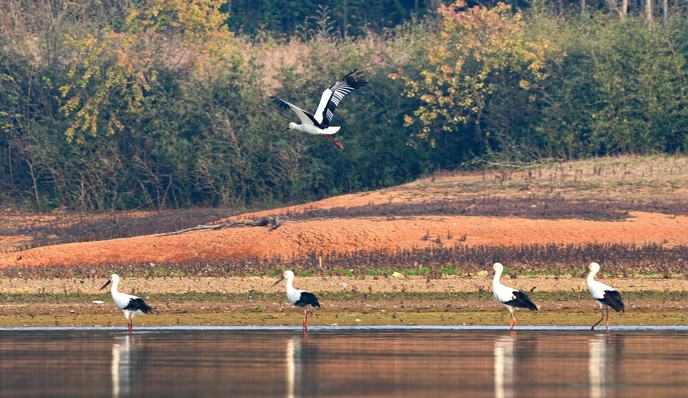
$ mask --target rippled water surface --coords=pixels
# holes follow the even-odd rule
[[[0,395],[5,396],[88,396],[198,396],[299,397],[303,396],[348,397],[371,396],[402,397],[434,396],[499,397],[688,397],[688,330],[667,330],[613,331],[608,334],[579,330],[535,330],[519,331],[513,335],[503,330],[398,329],[390,330],[312,330],[307,339],[297,330],[197,330],[164,329],[136,331],[132,336],[121,330],[25,330],[0,330]]]

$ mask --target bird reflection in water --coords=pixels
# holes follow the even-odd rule
[[[132,387],[133,383],[138,379],[137,374],[141,374],[145,366],[146,359],[148,352],[143,350],[144,346],[140,336],[136,337],[130,334],[125,336],[115,336],[112,347],[111,371],[112,393],[112,397],[125,397],[131,395]]]
[[[495,340],[494,351],[494,385],[496,398],[509,398],[514,397],[514,335],[508,336],[501,336]]]
[[[589,343],[588,372],[590,393],[588,394],[592,398],[599,398],[606,397],[608,392],[609,387],[614,385],[618,379],[618,366],[620,362],[618,359],[622,353],[624,341],[624,335],[616,335],[598,334],[590,338]]]
[[[285,353],[287,389],[286,393],[286,397],[291,398],[303,396],[304,391],[311,393],[319,391],[317,372],[316,365],[318,360],[319,350],[316,345],[305,338],[290,337],[286,342],[286,348]]]
[[[131,371],[130,367],[131,359],[131,346],[133,338],[131,334],[126,336],[120,336],[116,337],[112,347],[111,375],[112,385],[112,397],[128,396],[130,393],[130,379]]]

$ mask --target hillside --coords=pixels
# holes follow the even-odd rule
[[[397,253],[401,251],[444,250],[467,250],[472,247],[518,248],[524,245],[585,245],[589,244],[644,245],[651,243],[666,250],[680,249],[688,245],[688,157],[618,157],[573,162],[534,165],[516,170],[504,168],[494,171],[441,174],[389,189],[339,196],[301,205],[199,221],[206,224],[279,215],[284,223],[276,230],[260,227],[229,228],[213,231],[199,231],[167,236],[149,235],[97,241],[50,245],[0,254],[0,264],[5,267],[66,265],[71,266],[105,265],[229,263],[245,261],[266,262],[279,265],[279,261],[304,261],[314,264],[318,256],[341,260],[351,253]],[[12,235],[22,216],[3,217],[1,242],[30,242],[30,235]],[[127,218],[144,218],[154,228],[156,213],[124,213],[108,217]],[[64,215],[59,220],[65,231],[76,222],[77,216]],[[60,228],[53,230],[53,239],[59,240]],[[100,214],[98,222],[107,223],[109,218]]]

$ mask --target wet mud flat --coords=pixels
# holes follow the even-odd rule
[[[310,324],[318,326],[411,325],[506,325],[509,319],[508,312],[494,300],[489,292],[462,293],[399,293],[377,294],[339,293],[328,292],[321,295],[321,308],[311,311]],[[190,293],[186,294],[152,294],[143,296],[154,309],[154,314],[135,318],[135,326],[213,325],[238,326],[255,325],[274,326],[301,325],[302,311],[289,305],[283,293],[249,294]],[[0,326],[115,326],[126,325],[122,313],[113,304],[107,293],[96,295],[86,294],[0,295]],[[628,292],[623,295],[628,307],[625,313],[611,313],[609,325],[656,325],[673,326],[688,325],[687,293],[675,292]],[[540,308],[539,312],[517,311],[518,325],[546,325],[553,326],[590,325],[600,318],[596,305],[586,292],[535,292],[530,295]],[[99,305],[92,301],[103,301]]]

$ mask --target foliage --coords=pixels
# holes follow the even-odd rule
[[[687,33],[685,22],[673,20],[668,24],[649,29],[644,22],[632,19],[607,23],[601,16],[589,22],[591,27],[568,24],[553,31],[556,40],[567,47],[568,56],[553,74],[549,87],[543,91],[540,112],[542,116],[532,125],[533,133],[540,136],[545,155],[570,158],[602,154],[637,153],[657,151],[670,153],[685,150],[687,141],[686,116],[688,73],[685,69],[687,49],[681,38]]]
[[[394,185],[437,170],[469,165],[476,158],[567,158],[622,153],[683,152],[686,148],[688,24],[685,18],[670,19],[666,24],[649,25],[633,16],[622,20],[601,13],[567,20],[545,11],[515,11],[504,5],[467,7],[458,2],[440,8],[439,17],[401,24],[417,4],[402,0],[399,14],[392,13],[390,3],[369,6],[368,18],[388,13],[395,30],[366,29],[351,18],[355,36],[346,36],[341,28],[344,2],[335,2],[300,34],[287,38],[255,27],[255,37],[231,33],[232,20],[262,10],[246,10],[249,2],[233,1],[231,10],[221,0],[87,1],[82,2],[9,0],[0,4],[0,109],[0,199],[41,210],[60,208],[95,210],[205,206],[265,207],[280,203],[301,202],[330,195]],[[334,116],[345,148],[342,152],[323,139],[280,130],[295,116],[272,107],[267,98],[275,93],[306,109],[314,110],[323,88],[354,68],[364,70],[371,84],[346,98]],[[289,26],[308,12],[299,3],[293,11],[299,16],[280,15]],[[265,15],[278,15],[285,3],[276,0],[262,4],[272,7]],[[352,12],[368,3],[349,0]],[[420,8],[440,2],[417,2]]]
[[[145,95],[156,82],[161,63],[174,64],[177,69],[189,64],[196,66],[211,56],[227,51],[226,45],[230,38],[220,8],[224,0],[154,0],[130,5],[122,10],[121,18],[101,27],[75,32],[65,38],[66,44],[72,48],[72,56],[67,61],[69,69],[67,74],[68,82],[59,88],[60,94],[68,100],[59,108],[68,116],[73,116],[73,120],[66,132],[67,140],[83,143],[85,132],[95,137],[104,126],[108,136],[124,129],[120,112],[137,113],[141,112]]]
[[[475,139],[485,147],[489,136],[481,134],[481,118],[487,103],[500,85],[504,85],[526,91],[531,90],[549,76],[548,65],[554,58],[549,53],[553,52],[552,43],[544,36],[533,39],[526,36],[526,22],[520,13],[512,14],[510,7],[501,2],[492,8],[477,6],[467,9],[464,0],[457,0],[453,5],[440,7],[441,24],[438,32],[423,54],[422,68],[418,76],[401,75],[404,82],[407,96],[419,98],[422,104],[413,114],[405,117],[406,126],[418,125],[420,138],[429,138],[431,134],[443,132],[457,132],[468,134],[467,126],[474,126]]]
[[[258,2],[250,0],[232,0],[225,7],[230,16],[228,23],[233,32],[243,32],[253,35],[263,31],[282,33],[290,35],[299,34],[317,27],[318,21],[318,13],[323,11],[323,3],[326,4],[326,11],[333,16],[334,21],[333,29],[345,36],[365,34],[367,30],[371,28],[380,33],[384,28],[391,28],[415,16],[420,16],[433,9],[437,1],[427,0],[380,0],[376,1],[358,0],[337,0],[324,2],[320,0],[265,0]]]

